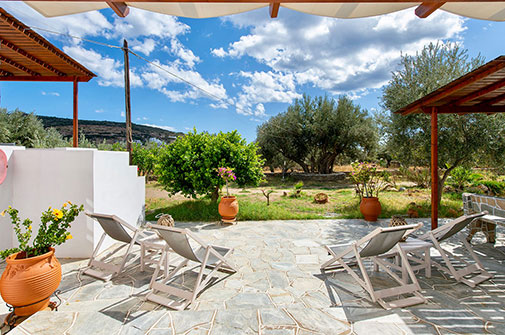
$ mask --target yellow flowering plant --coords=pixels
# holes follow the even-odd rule
[[[79,214],[84,209],[83,205],[78,206],[68,201],[59,209],[52,209],[50,206],[46,211],[42,212],[40,219],[41,224],[32,245],[28,245],[32,235],[32,222],[29,218],[21,222],[17,210],[9,206],[9,208],[0,213],[0,215],[4,216],[9,213],[19,243],[19,247],[0,251],[0,256],[4,259],[10,255],[17,252],[21,252],[21,257],[27,258],[41,255],[48,252],[50,247],[60,245],[67,240],[72,238],[72,235],[67,231],[71,224]]]

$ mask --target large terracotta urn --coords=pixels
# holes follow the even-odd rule
[[[237,200],[235,196],[222,196],[218,208],[219,214],[221,215],[223,223],[224,222],[235,222],[236,220],[236,216],[238,213],[239,209],[239,205]]]
[[[62,275],[61,266],[54,254],[54,248],[50,248],[49,252],[38,256],[26,258],[24,252],[13,254],[6,258],[6,267],[0,279],[0,293],[4,301],[15,308],[14,313],[18,316],[28,316],[48,307],[50,297],[57,289],[61,281]]]
[[[363,215],[365,220],[368,221],[377,221],[377,219],[381,212],[381,205],[378,198],[376,197],[363,197],[360,204],[360,210]]]

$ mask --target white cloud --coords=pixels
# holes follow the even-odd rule
[[[135,51],[140,52],[148,56],[150,55],[150,53],[154,51],[156,45],[156,41],[154,39],[148,38],[143,41],[144,42],[136,41],[135,42],[131,44],[134,45],[130,48]]]
[[[379,88],[387,82],[400,59],[401,52],[408,53],[416,52],[428,43],[447,39],[458,40],[465,29],[463,18],[441,11],[436,12],[426,19],[420,19],[416,17],[413,10],[408,10],[371,18],[346,20],[306,15],[284,9],[278,19],[272,20],[259,11],[231,16],[222,19],[240,28],[250,28],[250,33],[231,43],[226,47],[217,47],[210,52],[215,56],[222,58],[238,58],[249,56],[272,70],[263,73],[274,73],[278,76],[291,75],[291,87],[297,88],[301,85],[310,85],[334,94],[348,93],[355,96],[365,94],[370,89]],[[248,96],[247,102],[250,107],[256,102],[266,102],[259,93],[251,94],[250,90],[257,90],[250,84],[242,85],[243,94]],[[296,95],[292,89],[281,90],[285,95],[270,95],[271,101],[286,101]],[[262,82],[255,80],[255,85]]]
[[[123,64],[117,60],[103,55],[93,50],[84,48],[80,46],[64,46],[63,50],[92,71],[98,75],[98,85],[105,86],[124,87],[124,79]],[[131,87],[139,87],[143,85],[141,77],[135,73],[135,68],[130,68],[130,83]]]
[[[60,95],[60,93],[56,92],[48,92],[42,91],[41,94],[45,96],[48,95],[55,96],[59,97]]]
[[[103,113],[106,111],[103,109],[99,109],[95,110],[95,113]]]
[[[263,103],[276,102],[290,103],[295,99],[303,96],[296,92],[295,77],[293,74],[285,74],[278,72],[246,72],[242,71],[237,75],[246,79],[246,83],[242,84],[242,91],[238,94],[236,104],[238,114],[261,116],[265,116],[265,109]],[[253,111],[253,105],[257,106]]]
[[[123,111],[121,111],[120,115],[121,117],[125,117],[125,112]]]
[[[194,68],[195,64],[200,62],[201,61],[199,57],[194,55],[194,53],[190,50],[186,48],[176,39],[172,39],[170,45],[170,47],[166,46],[162,49],[178,57],[190,68]]]
[[[184,69],[180,63],[174,62],[168,64],[163,64],[158,60],[154,60],[154,65],[150,64],[143,72],[141,76],[143,80],[149,88],[157,90],[166,95],[172,102],[182,102],[194,100],[201,98],[205,98],[217,101],[228,98],[225,88],[218,80],[208,81],[202,77],[202,75],[196,71]],[[181,81],[179,78],[183,78],[184,80],[189,82],[204,90],[207,94],[200,90]],[[170,72],[178,77],[175,77],[167,72]],[[174,87],[184,87],[182,89]]]
[[[170,126],[166,126],[151,124],[144,124],[142,125],[153,127],[162,129],[175,132],[178,130],[175,128]]]

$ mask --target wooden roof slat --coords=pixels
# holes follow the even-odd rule
[[[55,74],[61,76],[65,76],[66,74],[65,73],[58,70],[53,67],[45,62],[32,55],[22,49],[18,48],[17,46],[10,42],[4,39],[0,41],[0,48],[2,47],[6,47],[29,60],[43,67],[49,71],[54,73]]]
[[[8,64],[13,67],[24,72],[29,74],[33,76],[40,76],[40,73],[34,71],[28,68],[23,65],[13,61],[13,60],[10,59],[1,55],[0,56],[0,62]]]
[[[505,77],[504,79],[489,85],[461,98],[454,102],[455,105],[461,105],[467,102],[469,102],[475,99],[494,91],[503,87],[505,87]]]
[[[482,101],[479,105],[493,105],[501,102],[505,100],[505,93],[503,93],[493,98],[486,100]]]
[[[435,111],[439,114],[460,114],[460,115],[472,113],[483,113],[488,114],[501,113],[505,113],[505,106],[493,106],[489,105],[485,106],[484,105],[472,106],[463,106],[447,105],[445,106],[437,107]]]

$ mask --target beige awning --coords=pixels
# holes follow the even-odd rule
[[[169,0],[154,2],[134,1],[121,3],[128,6],[165,14],[193,18],[203,18],[216,17],[240,13],[268,6],[271,2],[262,0],[240,1],[207,0],[203,2],[173,2]],[[280,6],[304,13],[339,18],[361,18],[386,14],[421,5],[421,2],[384,2],[380,1],[350,2],[351,0],[331,2],[314,0],[303,3],[287,0],[287,2],[279,1]],[[505,21],[505,1],[462,1],[453,0],[444,3],[439,9],[459,15],[472,18],[496,21]],[[24,1],[30,6],[46,17],[58,16],[85,12],[110,7],[106,2],[98,2],[76,1],[71,2],[57,1]]]

